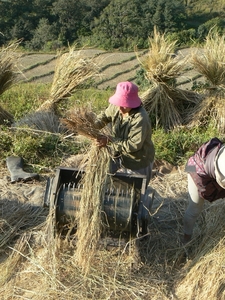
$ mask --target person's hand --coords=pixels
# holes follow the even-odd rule
[[[96,143],[99,148],[106,147],[107,144],[109,140],[110,139],[106,136],[102,136],[104,135],[100,136],[96,139]]]

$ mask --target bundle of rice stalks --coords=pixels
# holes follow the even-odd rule
[[[139,60],[145,71],[146,77],[149,82],[153,83],[153,85],[158,85],[158,83],[162,83],[166,84],[170,86],[174,84],[175,80],[181,73],[184,67],[186,60],[182,60],[178,58],[175,54],[176,46],[177,41],[170,42],[167,37],[163,34],[161,35],[154,27],[154,34],[153,38],[149,37],[149,51],[146,59]]]
[[[224,92],[225,86],[225,35],[220,36],[217,32],[211,30],[206,38],[205,44],[203,46],[201,53],[195,51],[192,55],[191,62],[194,68],[202,75],[206,78],[209,85],[209,89],[213,91],[213,93],[218,92],[221,88]]]
[[[77,229],[76,236],[77,242],[76,247],[75,258],[85,275],[89,272],[95,256],[97,247],[102,231],[102,208],[103,200],[105,195],[106,181],[108,177],[109,164],[110,160],[109,152],[104,148],[100,149],[93,144],[88,154],[88,163],[85,169],[85,174],[82,179],[82,188],[83,188],[80,202],[79,211],[77,215]]]
[[[38,130],[39,131],[55,133],[63,133],[64,129],[60,123],[60,121],[59,116],[54,113],[56,112],[49,110],[51,111],[37,111],[29,114],[25,116],[14,124],[15,127],[21,127]]]
[[[75,47],[70,48],[68,53],[62,54],[58,59],[56,66],[52,85],[51,87],[49,99],[41,105],[41,107],[37,110],[52,110],[56,109],[56,104],[60,102],[61,100],[66,99],[71,96],[73,92],[83,84],[94,77],[98,73],[99,69],[98,65],[96,63],[94,58],[88,58],[83,56],[81,51],[75,51]]]
[[[186,65],[187,59],[180,59],[178,56],[174,55],[176,45],[176,41],[171,43],[164,35],[160,35],[155,28],[154,31],[154,37],[149,39],[149,52],[147,58],[143,60],[139,60],[145,72],[146,77],[152,86],[142,97],[144,106],[151,117],[155,119],[155,126],[162,126],[165,130],[172,129],[183,124],[183,119],[184,109],[198,102],[200,97],[193,92],[177,89],[176,88],[176,79],[181,73]]]
[[[217,128],[218,132],[222,134],[225,132],[225,116],[224,97],[218,94],[213,96],[213,95],[206,97],[196,105],[195,109],[190,109],[189,113],[187,116],[187,122],[189,127],[206,127],[210,124],[211,125],[215,128]]]
[[[184,270],[184,274],[182,279],[178,281],[176,293],[179,299],[189,300],[194,299],[225,299],[224,273],[225,257],[224,219],[225,207],[224,200],[217,200],[214,204],[210,205],[208,210],[206,212],[204,225],[202,234],[203,238],[193,257],[193,260],[188,264]]]
[[[159,83],[157,87],[149,89],[140,96],[142,100],[144,106],[151,118],[155,127],[161,127],[165,130],[175,129],[174,128],[188,123],[189,119],[186,117],[189,116],[189,111],[198,104],[201,103],[201,99],[203,98],[203,95],[197,94],[194,92],[177,88],[169,87],[168,85]]]
[[[18,47],[20,42],[18,41],[7,45],[7,46],[1,48],[0,51],[0,95],[2,94],[16,83],[19,79],[19,74],[21,74],[21,72],[18,67],[18,62],[21,55],[16,51]],[[5,125],[5,124],[9,124],[9,125],[13,122],[14,118],[11,114],[6,111],[1,107],[0,108],[0,124]]]
[[[197,52],[193,53],[191,61],[195,69],[204,76],[206,77],[209,86],[208,91],[208,95],[202,99],[196,107],[197,108],[191,110],[189,117],[189,122],[190,126],[207,126],[212,121],[214,126],[218,129],[219,133],[224,133],[225,128],[224,111],[225,82],[225,35],[219,36],[219,34],[211,30],[206,39],[205,45],[203,47],[201,55]]]
[[[10,87],[18,81],[19,76],[17,75],[21,74],[21,72],[18,67],[18,62],[21,55],[16,51],[20,43],[19,41],[10,44],[5,47],[0,48],[0,95],[10,88]]]
[[[77,230],[76,237],[77,241],[76,256],[76,261],[84,273],[88,272],[95,253],[101,232],[101,224],[102,202],[105,191],[105,183],[108,176],[110,156],[109,148],[103,148],[99,149],[94,141],[85,157],[86,162],[85,173],[81,181],[82,188],[81,201],[80,199],[79,211],[77,214]],[[95,128],[95,122],[96,118],[95,114],[86,107],[83,108],[77,108],[70,111],[68,118],[62,120],[63,124],[71,131],[84,136],[92,140],[93,140],[102,135],[109,135],[109,128],[103,129],[101,131]],[[85,163],[81,162],[81,166]]]

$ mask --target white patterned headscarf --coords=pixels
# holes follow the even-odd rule
[[[223,188],[225,189],[225,145],[223,145],[219,150],[215,158],[215,174],[217,183]]]

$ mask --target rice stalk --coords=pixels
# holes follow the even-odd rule
[[[99,69],[98,65],[96,63],[94,58],[88,58],[83,56],[81,51],[75,51],[75,47],[70,47],[69,52],[59,55],[56,65],[52,84],[50,92],[49,99],[41,105],[38,110],[50,110],[56,108],[56,104],[60,102],[61,100],[66,99],[72,95],[78,87],[94,77],[98,73]]]
[[[201,53],[197,52],[193,53],[190,61],[195,69],[202,75],[205,77],[210,85],[210,89],[217,91],[220,89],[225,90],[225,33],[221,37],[218,32],[211,30],[207,36],[204,44],[202,50],[201,48]]]
[[[181,282],[178,286],[176,294],[181,299],[187,300],[198,299],[225,299],[224,278],[224,272],[223,268],[225,260],[224,254],[225,242],[224,237],[213,249],[212,251],[207,254],[199,256],[195,259],[195,263]]]
[[[192,55],[191,62],[196,70],[206,78],[209,85],[208,90],[209,92],[207,96],[203,98],[201,102],[196,106],[195,110],[190,111],[189,120],[190,126],[207,126],[211,123],[218,129],[219,133],[223,133],[225,129],[224,108],[225,84],[225,35],[220,36],[217,32],[211,30],[206,38],[206,40],[201,52],[201,53],[195,51]]]
[[[14,126],[18,128],[19,127],[29,128],[31,130],[36,130],[41,132],[62,133],[64,132],[64,127],[63,129],[60,123],[59,116],[52,110],[47,110],[45,111],[37,111],[26,115],[14,124]]]
[[[84,273],[88,273],[95,253],[101,232],[101,222],[102,204],[106,182],[108,174],[110,157],[110,152],[108,147],[99,149],[93,141],[90,149],[84,157],[86,162],[85,172],[81,181],[82,189],[81,197],[79,206],[79,210],[77,214],[77,229],[76,238],[77,242],[76,249],[76,257],[74,257]],[[103,131],[95,128],[96,115],[87,107],[71,109],[67,118],[62,120],[62,123],[71,131],[84,136],[94,141],[101,135],[109,135],[110,127],[103,128]],[[80,165],[84,165],[82,161]]]
[[[0,95],[4,93],[6,90],[10,89],[13,85],[19,81],[19,76],[21,73],[20,69],[19,71],[18,63],[21,56],[17,50],[18,47],[20,43],[20,41],[16,41],[18,42],[13,42],[7,45],[2,47],[0,50]],[[3,125],[10,125],[12,124],[14,119],[13,115],[12,115],[0,106],[0,124]]]
[[[65,289],[66,289],[59,276],[59,270],[63,262],[59,260],[60,251],[57,255],[59,248],[59,238],[56,234],[55,223],[55,208],[50,211],[46,221],[41,224],[41,226],[36,226],[32,231],[24,233],[22,237],[29,234],[29,240],[24,238],[23,242],[24,248],[15,246],[10,248],[13,250],[12,260],[9,256],[2,266],[3,268],[11,262],[16,265],[10,265],[7,279],[5,275],[5,284],[2,289],[0,287],[0,298],[3,294],[7,300],[17,296],[27,299],[53,299],[59,294],[63,295]],[[9,272],[11,269],[11,275]]]
[[[28,204],[21,204],[17,202],[13,201],[7,201],[1,200],[0,205],[2,215],[0,219],[0,247],[4,247],[18,235],[29,228],[32,228],[42,223],[44,219],[45,213],[44,209],[41,207],[35,207]]]
[[[82,180],[82,186],[83,188],[80,201],[79,211],[77,215],[77,230],[76,237],[77,241],[75,258],[82,271],[86,274],[89,272],[97,247],[101,233],[101,221],[102,205],[105,193],[106,182],[110,158],[109,153],[105,147],[100,149],[93,144],[88,154],[88,163],[85,169],[85,174]]]
[[[100,130],[95,128],[96,115],[92,112],[90,108],[86,107],[77,107],[79,108],[74,108],[69,111],[66,118],[62,118],[61,120],[62,124],[64,124],[68,130],[74,133],[82,135],[90,139],[95,139],[101,135],[103,134],[99,131]]]
[[[179,112],[177,109],[173,99],[168,92],[169,92],[169,90],[165,84],[158,84],[157,88],[151,90],[149,94],[145,95],[145,97],[142,96],[143,102],[143,104],[146,110],[149,114],[151,117],[151,115],[155,116],[155,125],[157,129],[161,125],[165,130],[179,126],[182,124],[182,120]]]
[[[66,131],[66,129],[70,132],[84,137],[87,138],[92,141],[96,141],[97,138],[103,136],[110,138],[111,134],[111,128],[110,126],[106,126],[101,129],[98,129],[96,125],[97,118],[96,114],[92,111],[91,106],[85,106],[83,107],[78,107],[70,109],[67,113],[67,117],[66,118],[62,118],[60,119],[61,123],[64,127]],[[112,146],[114,145],[108,146],[107,144],[107,149],[111,154],[112,150]]]

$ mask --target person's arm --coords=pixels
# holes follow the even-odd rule
[[[97,129],[101,129],[111,122],[112,122],[113,115],[116,113],[116,108],[112,105],[110,104],[106,109],[106,110],[102,112],[99,115],[98,114],[95,122],[95,126]]]

